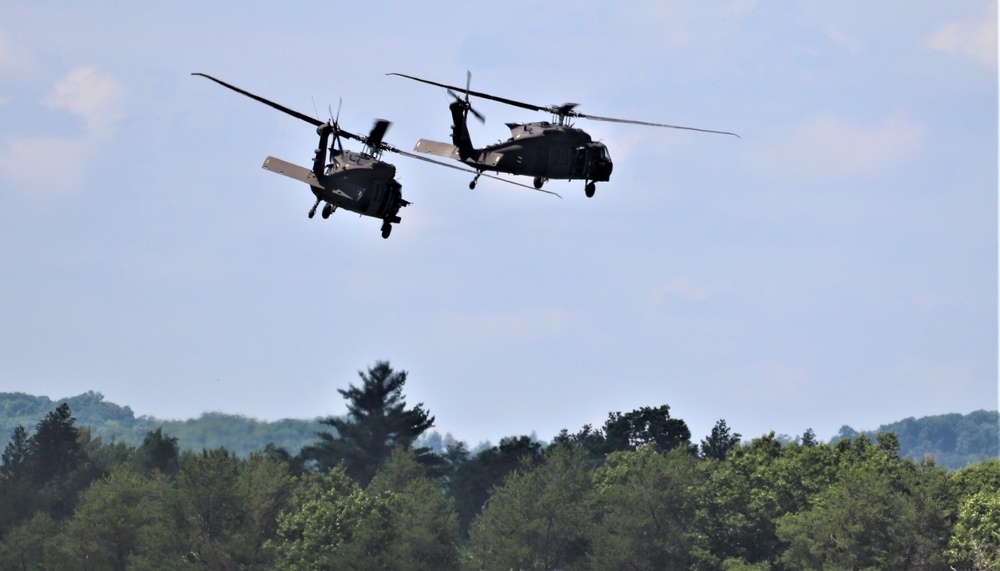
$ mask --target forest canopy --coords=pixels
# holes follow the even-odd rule
[[[527,436],[508,437],[474,452],[455,440],[439,451],[420,444],[434,421],[430,408],[405,402],[406,373],[381,362],[359,373],[360,382],[339,391],[349,407],[346,417],[321,419],[320,429],[297,454],[270,442],[241,457],[223,446],[186,451],[164,425],[148,430],[137,445],[100,437],[80,422],[70,402],[62,402],[12,431],[0,462],[0,568],[37,569],[606,569],[610,568],[707,570],[851,568],[994,569],[1000,564],[1000,463],[994,457],[950,472],[927,455],[917,461],[903,454],[897,433],[857,434],[844,427],[840,438],[821,443],[810,430],[794,440],[769,434],[745,441],[720,418],[709,435],[695,444],[684,420],[671,417],[668,404],[610,413],[602,426],[563,431],[549,444]],[[92,392],[89,403],[122,412]]]

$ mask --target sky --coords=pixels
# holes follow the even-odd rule
[[[832,438],[843,425],[866,431],[904,418],[998,408],[998,94],[996,1],[787,3],[762,1],[504,2],[86,3],[9,1],[0,6],[0,390],[63,398],[93,390],[141,415],[184,420],[212,410],[267,420],[344,415],[343,390],[380,359],[409,374],[404,396],[435,416],[435,430],[471,444],[534,432],[541,439],[605,422],[609,413],[667,404],[700,441],[720,418],[746,439],[771,432]],[[609,147],[615,172],[588,200],[581,181],[548,181],[562,199],[484,178],[470,191],[469,175],[389,153],[409,205],[388,241],[379,235],[380,221],[338,210],[328,221],[305,216],[314,199],[306,186],[260,168],[267,155],[309,166],[317,138],[313,127],[190,73],[203,72],[322,120],[339,107],[342,127],[363,134],[377,117],[393,121],[385,141],[409,151],[419,138],[450,140],[449,96],[440,88],[385,75],[393,71],[460,86],[471,70],[472,89],[538,105],[578,102],[581,113],[736,132],[740,137],[579,120],[576,124]],[[475,99],[487,123],[469,123],[475,145],[507,140],[505,123],[549,120],[547,115]]]

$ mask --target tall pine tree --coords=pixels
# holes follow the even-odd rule
[[[320,422],[335,429],[337,433],[319,432],[320,442],[303,449],[302,456],[317,463],[324,471],[343,462],[348,476],[365,486],[391,454],[392,449],[397,446],[410,447],[416,438],[433,426],[434,420],[420,403],[412,408],[407,408],[402,390],[407,378],[407,371],[394,371],[389,362],[379,361],[365,373],[359,370],[362,386],[350,385],[347,390],[337,389],[347,401],[348,413],[346,418],[329,417]],[[428,449],[417,449],[417,458],[427,463],[433,456]]]

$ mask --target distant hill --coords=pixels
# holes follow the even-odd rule
[[[105,401],[102,394],[91,391],[77,396],[54,401],[46,397],[33,396],[22,393],[0,393],[0,446],[5,446],[17,425],[22,425],[31,432],[44,416],[65,401],[69,405],[78,427],[89,427],[93,437],[99,436],[106,441],[113,439],[135,447],[141,444],[147,432],[162,427],[164,433],[177,438],[180,449],[199,451],[204,448],[213,449],[223,446],[240,457],[247,457],[250,452],[264,449],[269,443],[285,449],[293,455],[298,453],[302,446],[315,442],[317,430],[330,431],[329,427],[320,424],[318,420],[297,420],[291,419],[268,422],[242,416],[213,412],[205,413],[196,419],[184,420],[161,420],[148,416],[136,417],[131,408]]]
[[[864,431],[870,437],[879,432],[892,432],[897,435],[900,445],[900,454],[917,460],[932,456],[938,464],[951,469],[958,469],[974,463],[1000,456],[1000,431],[1000,416],[997,411],[980,410],[964,415],[957,413],[924,417],[917,419],[912,417],[879,427],[876,431]],[[852,437],[858,433],[848,426],[843,426],[837,438]]]
[[[330,427],[320,424],[319,419],[307,420],[288,419],[271,422],[254,419],[239,415],[210,412],[189,420],[161,420],[148,416],[136,417],[131,408],[105,401],[102,394],[91,391],[74,397],[54,401],[46,397],[33,396],[22,393],[0,393],[0,449],[7,444],[17,425],[23,425],[31,432],[43,417],[63,402],[68,403],[76,420],[77,426],[90,428],[93,436],[100,436],[106,441],[113,439],[134,446],[140,445],[147,432],[161,427],[164,433],[177,439],[182,450],[214,449],[222,446],[239,456],[244,457],[271,444],[285,449],[294,456],[304,446],[316,442],[316,431],[329,431]],[[950,414],[907,419],[881,426],[875,431],[864,431],[869,435],[890,431],[898,435],[902,455],[918,459],[931,456],[942,466],[955,469],[990,458],[998,458],[1000,415],[995,411],[980,410],[967,414]],[[426,434],[420,443],[441,452],[446,445],[457,441],[449,434],[442,437],[436,433]],[[856,437],[859,432],[845,425],[833,440]]]

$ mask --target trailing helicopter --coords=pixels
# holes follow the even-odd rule
[[[321,214],[325,220],[338,208],[382,220],[381,233],[383,238],[389,238],[393,224],[400,222],[399,210],[412,203],[402,198],[402,186],[395,178],[395,166],[381,160],[382,152],[388,151],[441,166],[470,173],[475,171],[441,162],[400,150],[382,140],[391,123],[382,119],[376,120],[367,136],[357,135],[341,128],[336,118],[324,122],[253,94],[206,74],[197,72],[191,74],[204,77],[235,91],[315,126],[319,139],[311,170],[271,156],[267,157],[262,165],[264,169],[307,183],[317,200],[307,214],[309,218],[313,218],[320,204],[324,202]],[[363,143],[363,149],[360,153],[344,149],[340,138],[352,139]],[[330,161],[327,164],[327,146],[332,134],[336,145],[329,145]],[[490,177],[507,183],[530,188],[524,185],[498,177]]]
[[[575,118],[739,136],[735,133],[665,124],[587,115],[575,111],[576,103],[568,103],[561,105],[539,106],[470,90],[471,73],[467,73],[467,83],[465,89],[399,73],[389,74],[444,88],[455,99],[449,106],[452,116],[452,144],[420,139],[414,150],[457,160],[476,170],[476,176],[470,183],[470,188],[474,188],[480,175],[487,171],[533,177],[534,188],[539,189],[550,179],[585,180],[585,195],[592,198],[596,189],[596,183],[609,181],[613,166],[607,147],[602,143],[593,141],[590,135],[581,129],[574,127],[570,120]],[[485,117],[471,106],[470,95],[534,111],[548,111],[553,117],[554,122],[506,123],[512,134],[507,141],[480,148],[473,147],[467,125],[469,112],[484,123]],[[464,91],[464,98],[457,93]]]

